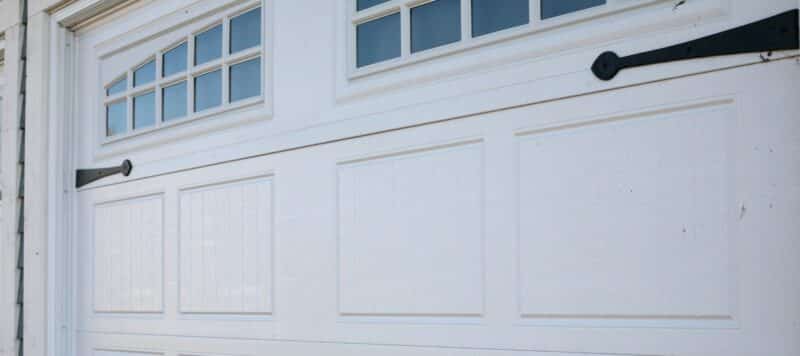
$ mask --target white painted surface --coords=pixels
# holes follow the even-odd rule
[[[13,314],[15,311],[14,306],[10,299],[15,284],[13,276],[14,269],[10,262],[13,258],[13,240],[9,238],[9,231],[0,228],[0,262],[0,295],[0,315],[4,316]],[[6,356],[13,344],[13,340],[11,334],[12,323],[9,317],[0,318],[0,356]],[[5,77],[3,61],[0,58],[0,130],[6,123],[2,120],[6,114],[5,112],[3,95],[6,95],[5,88]],[[0,199],[0,227],[7,226],[3,215],[5,212],[4,205],[6,205],[5,200]],[[3,187],[3,179],[0,179],[0,190],[4,194],[8,194]],[[3,149],[0,147],[0,173],[2,171],[2,153]],[[0,51],[4,50],[4,41],[0,39]],[[2,147],[2,141],[5,135],[0,135],[0,145]]]
[[[0,337],[0,355],[5,356],[16,352],[16,325],[15,316],[17,312],[16,297],[17,276],[16,265],[17,240],[16,228],[18,204],[15,198],[15,193],[18,179],[16,165],[18,135],[16,129],[19,121],[14,119],[19,107],[17,100],[9,99],[17,96],[17,88],[6,83],[15,83],[18,79],[18,62],[11,60],[4,60],[2,71],[2,91],[2,117],[0,142],[3,146],[0,150],[0,164],[2,164],[0,179],[3,190],[4,198],[0,207],[3,211],[3,223],[0,232],[0,286]],[[4,52],[5,59],[20,55],[16,48],[7,43]],[[5,35],[8,39],[18,35],[18,26],[6,29]]]
[[[157,195],[122,199],[117,201],[97,203],[94,207],[93,219],[94,231],[94,312],[160,312],[162,308],[163,212],[162,214],[163,197]]]
[[[796,6],[794,1],[755,2],[732,0],[690,2],[674,12],[670,1],[511,40],[383,73],[341,86],[346,69],[339,60],[339,3],[267,2],[274,7],[274,109],[267,104],[174,126],[160,133],[101,146],[95,136],[103,60],[111,67],[142,60],[171,36],[195,25],[186,20],[212,21],[217,7],[237,1],[196,1],[180,12],[187,2],[167,0],[146,4],[82,27],[76,35],[76,86],[75,111],[64,136],[68,159],[64,182],[71,183],[72,169],[115,164],[130,157],[136,166],[132,178],[114,177],[67,195],[72,233],[64,237],[73,257],[68,265],[77,355],[470,355],[795,355],[800,352],[800,290],[796,216],[800,211],[800,166],[795,158],[800,142],[798,90],[800,75],[795,59],[720,70],[757,61],[757,54],[633,69],[609,84],[599,82],[586,70],[601,48],[633,53],[739,25]],[[161,304],[141,304],[135,292],[142,281],[149,288],[161,287]],[[120,226],[152,238],[160,231],[161,245],[112,231]],[[316,143],[397,128],[402,129],[320,145]],[[574,46],[552,47],[566,35],[573,36]],[[131,223],[146,208],[151,223]],[[161,273],[157,277],[139,279],[146,267]],[[102,213],[121,217],[124,224],[100,218]],[[118,260],[108,259],[105,251],[124,251]],[[71,88],[68,74],[54,84]],[[273,154],[264,153],[307,145],[315,146]],[[97,308],[97,294],[111,296],[101,300],[108,308]],[[529,52],[549,43],[551,52]],[[458,118],[416,128],[411,125]],[[125,210],[103,210],[114,202]]]
[[[272,256],[273,202],[271,177],[250,180],[227,182],[199,188],[180,191],[180,232],[181,312],[188,313],[270,313],[272,297]]]
[[[370,157],[338,165],[339,252],[339,312],[343,314],[385,316],[479,316],[483,314],[483,155],[482,142],[471,142],[450,147],[423,147],[418,151],[392,152],[389,157]]]
[[[346,38],[347,15],[342,12],[342,0],[307,4],[299,1],[283,3],[265,0],[264,56],[270,64],[265,64],[265,102],[233,112],[224,110],[216,115],[172,126],[154,133],[101,145],[97,136],[86,137],[75,150],[79,165],[112,165],[127,157],[138,163],[132,177],[137,178],[318,143],[390,129],[489,112],[505,108],[541,102],[761,61],[760,53],[660,65],[657,71],[642,67],[624,71],[612,82],[597,81],[588,69],[599,53],[609,49],[624,55],[662,47],[745,24],[798,6],[795,0],[746,1],[742,0],[690,1],[673,11],[674,1],[663,0],[630,8],[631,0],[618,0],[611,10],[601,8],[557,21],[565,23],[545,31],[527,31],[507,40],[494,39],[473,48],[347,81]],[[76,103],[97,120],[76,120],[81,132],[97,133],[101,120],[100,90],[122,71],[166,47],[187,33],[209,24],[232,8],[248,2],[241,0],[166,0],[135,5],[123,11],[79,27],[77,69],[83,79],[73,90],[93,95],[75,97]],[[68,7],[53,16],[66,20],[77,10]],[[773,53],[773,58],[797,55],[797,51]],[[125,181],[114,176],[100,184]]]
[[[732,152],[736,124],[732,102],[724,101],[709,107],[685,108],[647,115],[640,118],[622,117],[585,125],[544,130],[517,136],[519,175],[519,263],[521,286],[521,315],[532,320],[559,318],[589,319],[608,318],[684,320],[700,323],[731,319],[735,306],[731,288],[733,283],[730,238],[735,219]],[[563,258],[570,255],[587,256],[581,259]]]
[[[796,214],[800,209],[800,166],[793,156],[800,149],[799,102],[790,100],[798,89],[800,71],[791,59],[381,134],[79,192],[78,262],[91,255],[92,232],[79,222],[93,217],[96,202],[154,195],[164,197],[164,311],[140,315],[133,307],[110,314],[93,312],[88,295],[96,265],[78,263],[78,348],[85,355],[96,349],[155,352],[169,355],[222,354],[442,355],[637,354],[706,355],[796,354],[800,292],[794,271],[799,270]],[[239,292],[254,284],[266,289],[255,294],[261,305],[246,304]],[[186,229],[205,237],[200,247],[186,243]],[[265,274],[258,284],[239,274],[254,268]],[[203,268],[202,273],[185,271],[187,253]],[[768,80],[772,86],[755,88],[741,78]],[[244,250],[268,257],[257,262],[241,255]],[[203,224],[187,223],[186,216],[202,216]]]

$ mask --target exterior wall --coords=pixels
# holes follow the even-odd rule
[[[19,204],[17,199],[19,172],[17,163],[19,155],[19,112],[26,109],[28,142],[33,142],[33,146],[28,146],[28,155],[37,156],[48,147],[46,143],[47,131],[41,124],[46,116],[40,110],[45,107],[41,102],[48,74],[44,67],[49,63],[46,51],[49,47],[48,36],[48,18],[40,3],[33,2],[37,7],[37,11],[29,11],[28,55],[27,108],[21,108],[19,100],[20,66],[20,44],[21,32],[19,0],[1,0],[0,5],[0,33],[4,33],[3,50],[4,63],[0,81],[0,94],[3,98],[2,109],[0,164],[0,186],[2,190],[2,207],[0,223],[0,316],[0,356],[16,355],[19,346],[16,340],[19,309],[16,304],[19,275],[16,268],[17,254],[19,244],[17,231]],[[43,261],[47,256],[46,251],[39,248],[46,242],[36,236],[47,236],[36,230],[47,225],[40,217],[46,216],[36,210],[47,210],[47,204],[41,201],[27,206],[25,224],[26,233],[25,264],[26,272],[24,276],[26,291],[24,295],[25,317],[23,328],[26,354],[44,354],[47,334],[44,328],[46,324],[46,291],[47,275],[45,271],[47,264]],[[26,183],[36,185],[42,184],[42,172],[38,170],[47,159],[45,155],[27,162]],[[34,201],[43,194],[47,194],[47,190],[27,189],[25,193],[32,193]],[[40,166],[29,164],[39,160]]]
[[[19,0],[0,0],[0,33],[12,26],[16,25],[19,21]]]
[[[16,178],[17,170],[16,159],[18,140],[17,128],[19,104],[17,100],[17,89],[19,62],[13,59],[19,57],[18,43],[15,39],[19,37],[19,25],[5,27],[5,39],[4,62],[2,74],[4,86],[0,86],[2,98],[2,116],[0,142],[2,144],[0,162],[0,185],[2,189],[3,198],[0,206],[2,217],[0,224],[0,285],[0,316],[0,348],[0,356],[14,355],[16,351],[16,321],[18,311],[16,305],[16,289],[18,282],[16,267],[18,241],[14,222],[17,216],[16,195],[17,189]],[[10,2],[5,0],[2,5]]]
[[[25,264],[24,277],[25,290],[24,297],[24,350],[26,355],[46,355],[48,348],[47,316],[49,311],[47,287],[50,280],[48,272],[48,207],[47,199],[49,188],[47,167],[49,163],[48,127],[49,115],[49,106],[45,104],[48,98],[49,63],[49,15],[40,11],[31,13],[28,20],[27,79],[26,93],[25,162],[25,187],[38,187],[25,190],[25,244],[24,260]]]
[[[26,181],[31,187],[40,186],[46,189],[26,189],[26,199],[25,226],[26,235],[24,284],[26,292],[24,296],[25,318],[23,328],[25,355],[44,355],[47,351],[46,317],[47,313],[47,255],[45,247],[47,235],[46,211],[48,207],[43,197],[47,194],[47,171],[42,168],[47,166],[47,107],[42,101],[46,99],[49,61],[49,17],[45,10],[59,2],[30,1],[28,14],[27,85],[27,108],[20,108],[19,97],[20,43],[19,0],[1,0],[0,5],[0,33],[4,33],[4,65],[0,87],[2,98],[2,120],[0,185],[3,194],[0,227],[0,316],[0,356],[17,355],[17,316],[16,293],[19,276],[16,268],[18,241],[17,227],[19,210],[17,197],[19,172],[17,162],[19,155],[19,110],[26,110],[27,142],[26,148]]]
[[[0,318],[0,356],[6,356],[13,342],[11,334],[12,320],[10,316],[15,314],[14,306],[9,301],[11,292],[15,283],[13,277],[13,269],[7,261],[12,261],[11,257],[14,246],[8,237],[8,232],[4,229],[5,223],[3,216],[5,212],[3,208],[7,201],[0,197],[0,313],[3,317]],[[1,40],[2,46],[0,49],[0,145],[4,140],[4,136],[1,129],[7,124],[3,119],[7,114],[4,109],[4,99],[6,95],[5,88],[5,78],[3,58],[4,48],[5,43]],[[3,188],[4,181],[2,178],[2,166],[0,163],[0,194],[9,194]],[[0,162],[2,162],[2,155],[3,147],[0,146]]]

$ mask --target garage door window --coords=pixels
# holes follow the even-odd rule
[[[216,23],[197,31],[146,59],[105,86],[105,136],[114,139],[159,128],[169,124],[237,108],[252,102],[262,100],[262,62],[262,7],[258,6],[229,14]]]
[[[472,12],[472,36],[477,37],[491,33],[528,24],[530,21],[530,7],[529,0],[501,0],[502,5],[498,6],[498,0],[471,0]]]
[[[356,69],[379,64],[390,65],[386,62],[401,63],[421,53],[436,49],[440,53],[459,50],[475,39],[491,34],[523,28],[540,28],[547,22],[559,17],[605,6],[608,0],[431,0],[427,1],[411,0],[350,0],[353,8],[350,20],[355,42],[353,47]]]
[[[126,101],[123,100],[107,104],[106,109],[107,123],[106,132],[108,136],[112,136],[122,134],[127,131],[127,112]]]
[[[606,3],[606,0],[541,0],[541,18],[546,19],[589,8],[602,5]]]
[[[363,10],[389,1],[391,0],[356,0],[357,2],[357,10]]]
[[[171,49],[165,52],[162,57],[163,69],[162,76],[167,77],[185,71],[187,67],[187,42],[183,42]]]
[[[411,25],[411,52],[413,53],[457,42],[461,39],[461,13],[460,4],[461,0],[438,0],[415,7],[410,9]]]

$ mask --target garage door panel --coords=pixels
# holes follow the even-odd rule
[[[266,314],[272,313],[272,180],[270,176],[239,181],[220,183],[199,188],[181,190],[180,195],[180,231],[179,235],[180,255],[180,312],[187,313]]]
[[[152,356],[165,355],[162,353],[156,353],[132,352],[121,350],[110,350],[96,349],[93,354],[96,356]]]
[[[89,331],[181,335],[243,337],[259,337],[273,332],[274,277],[273,272],[273,234],[274,174],[265,168],[273,165],[263,157],[256,166],[249,162],[141,180],[128,184],[91,189],[80,193],[81,216],[92,224],[79,224],[80,246],[77,251],[79,261],[86,257],[97,260],[97,267],[81,264],[78,328]],[[157,289],[157,305],[137,303],[147,290],[138,294],[139,284]],[[99,247],[96,255],[92,249],[94,243]],[[129,294],[120,296],[120,290]]]
[[[94,289],[94,312],[132,313],[147,312],[161,312],[163,291],[162,285],[163,275],[162,250],[163,242],[163,195],[153,195],[126,199],[98,204],[94,208]]]
[[[254,355],[287,355],[306,356],[329,355],[368,356],[380,355],[395,356],[587,356],[634,356],[630,354],[571,352],[561,352],[549,350],[502,350],[487,348],[455,349],[407,345],[332,344],[296,340],[292,342],[276,342],[259,340],[179,338],[149,335],[109,335],[103,340],[95,343],[91,338],[80,337],[78,346],[79,354],[103,356],[151,356],[155,355],[174,356],[231,356]]]
[[[729,232],[734,221],[732,194],[731,140],[737,124],[731,100],[688,109],[678,106],[651,113],[588,122],[568,127],[518,135],[519,179],[519,253],[521,317],[526,320],[548,323],[561,322],[567,325],[599,324],[610,320],[617,326],[626,324],[617,319],[629,319],[630,324],[674,326],[678,322],[700,326],[733,326],[733,294]]]
[[[340,315],[371,316],[479,316],[483,314],[483,171],[482,142],[467,142],[444,147],[431,147],[410,152],[397,152],[388,157],[376,157],[338,164],[339,191],[339,265]]]

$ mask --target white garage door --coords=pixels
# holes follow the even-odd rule
[[[101,119],[79,125],[75,155],[82,166],[130,159],[149,174],[98,182],[77,191],[75,208],[76,354],[104,356],[183,355],[413,355],[417,356],[462,355],[800,355],[799,223],[800,201],[800,72],[795,58],[740,67],[384,132],[264,155],[249,155],[244,145],[210,147],[219,142],[239,142],[251,135],[267,135],[255,113],[275,110],[277,124],[281,105],[298,105],[303,101],[269,94],[270,44],[265,40],[238,52],[227,38],[239,16],[270,17],[260,3],[237,2],[205,20],[182,24],[179,30],[120,48],[102,35],[103,23],[79,35],[79,84],[89,92],[104,87],[104,95],[79,98],[78,117]],[[224,54],[203,63],[205,35],[212,39],[219,30]],[[227,154],[242,149],[239,159],[206,165],[198,156]],[[172,169],[160,165],[160,155],[181,162]],[[275,60],[275,77],[280,77],[280,64],[292,72],[291,63]],[[263,80],[254,84],[246,77],[255,73]],[[164,97],[186,104],[175,109]],[[183,64],[169,69],[174,54]],[[289,95],[303,91],[286,86]]]

